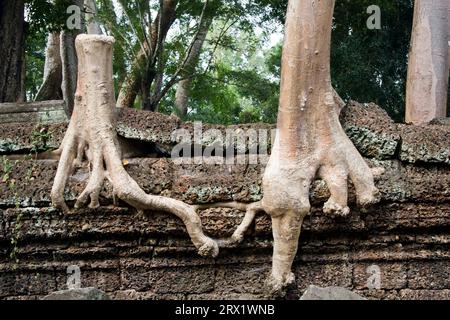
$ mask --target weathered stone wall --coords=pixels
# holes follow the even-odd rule
[[[206,259],[198,256],[187,235],[183,225],[176,217],[156,212],[139,212],[120,203],[115,207],[108,185],[102,193],[102,208],[98,210],[84,210],[65,215],[51,208],[49,195],[57,164],[55,160],[3,160],[0,169],[3,180],[0,184],[0,299],[29,299],[40,298],[53,291],[66,289],[66,268],[71,265],[80,266],[83,287],[94,286],[107,292],[112,298],[141,299],[219,299],[265,298],[263,285],[271,264],[271,236],[270,219],[264,213],[258,216],[244,243],[236,248],[224,248],[217,259]],[[383,199],[380,204],[364,212],[352,206],[352,215],[346,219],[323,215],[320,208],[329,193],[323,182],[317,180],[310,194],[315,208],[304,224],[299,253],[294,268],[297,278],[296,284],[288,293],[287,299],[297,299],[309,285],[346,287],[368,297],[387,299],[450,299],[450,128],[445,125],[418,127],[394,124],[377,106],[351,103],[341,119],[347,132],[372,166],[385,166],[386,172],[377,183]],[[126,168],[146,192],[172,197],[194,204],[231,201],[256,202],[262,197],[261,183],[263,165],[244,164],[238,165],[175,164],[170,159],[148,157],[167,153],[174,144],[171,134],[177,127],[193,131],[192,124],[182,124],[177,119],[149,113],[138,114],[134,111],[121,111],[118,133],[129,143],[144,143],[145,154],[127,161]],[[205,231],[217,239],[230,237],[244,215],[236,210],[217,208],[200,211]],[[25,153],[34,148],[31,136],[36,129],[34,124],[0,125],[0,138],[9,137],[13,148],[0,150],[4,154]],[[85,184],[89,173],[86,169],[80,169],[71,178],[65,197],[72,203]],[[39,125],[39,131],[50,133],[47,141],[52,148],[57,146],[64,132],[64,124]],[[381,270],[380,290],[369,290],[370,269]],[[273,127],[261,124],[234,128],[238,130]],[[351,191],[351,203],[355,199]]]

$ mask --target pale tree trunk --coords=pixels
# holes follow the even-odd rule
[[[85,0],[84,3],[86,11],[85,16],[86,21],[87,25],[87,33],[90,34],[95,34],[99,35],[103,34],[99,24],[98,23],[95,19],[96,14],[97,16],[98,10],[95,1],[96,0]]]
[[[132,108],[137,95],[144,90],[149,90],[156,74],[154,68],[165,40],[167,33],[174,22],[176,17],[176,8],[179,0],[162,0],[160,10],[156,19],[149,27],[149,42],[144,42],[144,48],[141,48],[132,64],[132,66],[129,74],[123,83],[118,96],[117,106],[121,108]],[[146,105],[146,101],[143,101],[143,105]],[[150,99],[150,95],[146,96]]]
[[[190,52],[186,61],[184,70],[182,76],[184,79],[179,82],[177,87],[175,99],[175,105],[177,109],[180,116],[184,118],[187,114],[188,110],[189,94],[189,90],[192,79],[191,77],[195,69],[210,27],[212,23],[212,18],[208,18],[203,24],[200,28],[195,39]]]
[[[188,111],[189,97],[189,90],[191,82],[190,78],[179,81],[177,87],[175,99],[175,106],[177,109],[178,115],[183,118],[187,116]]]
[[[46,52],[45,57],[45,63],[44,72],[43,83],[35,99],[36,101],[57,100],[62,99],[61,82],[62,84],[62,67],[60,47],[60,32],[54,32],[49,34],[47,42]]]
[[[449,20],[448,21],[448,48],[449,52],[448,57],[449,61],[448,59],[449,72],[450,70],[450,5],[448,5],[448,15],[447,15]]]
[[[16,102],[22,100],[24,78],[23,80],[24,48],[24,0],[9,0],[7,1],[0,1],[0,103],[5,102]]]
[[[270,292],[277,295],[283,292],[285,287],[293,283],[295,279],[291,269],[296,253],[303,219],[310,212],[309,189],[316,176],[321,177],[326,183],[332,195],[324,207],[324,213],[344,216],[348,215],[350,210],[347,204],[347,181],[349,176],[355,186],[359,204],[365,206],[378,201],[378,191],[375,186],[373,173],[344,132],[339,121],[341,102],[337,100],[331,84],[330,67],[330,49],[332,20],[334,8],[334,0],[290,0],[288,5],[282,61],[281,88],[278,121],[278,131],[270,159],[263,178],[264,195],[262,205],[265,211],[271,215],[274,240],[273,267],[268,283]]]
[[[415,0],[414,17],[408,71],[406,102],[406,122],[420,125],[428,123],[434,119],[446,116],[447,104],[449,68],[449,48],[448,44],[449,22],[449,0]]]
[[[180,218],[184,223],[192,241],[202,256],[218,256],[218,244],[203,233],[200,219],[195,208],[180,201],[168,198],[146,194],[128,174],[123,166],[120,147],[117,136],[116,129],[117,124],[114,93],[112,57],[114,38],[97,35],[81,35],[77,37],[76,45],[79,61],[78,80],[74,111],[67,131],[59,151],[61,155],[51,195],[54,205],[65,212],[69,211],[64,198],[64,192],[67,181],[75,166],[81,164],[84,158],[88,159],[90,171],[90,177],[85,189],[78,198],[75,207],[80,208],[90,203],[91,208],[99,207],[99,195],[103,187],[105,179],[108,179],[114,191],[115,196],[140,210],[162,211],[172,213]]]

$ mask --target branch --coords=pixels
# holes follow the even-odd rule
[[[178,68],[172,77],[158,95],[157,94],[154,100],[154,105],[158,105],[161,100],[174,85],[179,81],[178,77],[184,69],[189,61],[190,56],[193,48],[202,30],[202,27],[204,22],[206,9],[209,3],[209,0],[206,0],[201,13],[199,23],[199,27],[185,54],[183,61]]]
[[[228,21],[228,19],[225,23],[224,27],[219,34],[218,38],[213,49],[211,56],[208,62],[207,66],[204,71],[203,74],[204,75],[208,72],[212,63],[212,61],[214,58],[215,53],[217,50],[223,36],[227,33],[230,28],[236,24],[239,20],[240,19],[236,19],[227,27],[226,25]]]

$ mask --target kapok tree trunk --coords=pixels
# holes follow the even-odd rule
[[[192,240],[201,255],[214,256],[218,255],[218,246],[216,242],[204,235],[200,220],[194,208],[182,202],[172,199],[159,196],[147,195],[129,175],[123,167],[119,143],[117,138],[116,127],[115,98],[114,94],[112,56],[114,38],[100,35],[79,35],[76,41],[76,46],[79,62],[77,87],[74,111],[67,131],[59,151],[61,155],[60,160],[51,194],[54,205],[65,212],[69,210],[64,199],[64,191],[66,183],[76,164],[80,164],[86,155],[89,162],[90,170],[90,177],[86,187],[79,197],[75,207],[79,208],[89,203],[91,208],[99,207],[99,194],[103,187],[104,181],[108,179],[117,197],[140,210],[164,211],[175,214],[183,221]]]
[[[415,0],[414,18],[409,59],[406,100],[406,115],[405,119],[407,123],[419,124],[425,124],[438,117],[445,117],[447,108],[449,57],[448,35],[449,29],[449,18],[448,14],[450,5],[448,0]]]
[[[278,120],[278,131],[270,159],[263,180],[264,196],[262,202],[263,209],[271,215],[274,240],[273,267],[268,283],[271,294],[281,294],[286,286],[294,282],[295,278],[291,270],[292,264],[297,251],[300,233],[304,217],[310,213],[309,189],[317,175],[325,180],[332,195],[324,207],[324,213],[344,216],[348,215],[350,210],[347,204],[348,176],[354,182],[359,204],[364,206],[377,202],[379,192],[374,184],[374,178],[370,168],[346,135],[339,121],[340,103],[336,98],[331,84],[330,67],[330,47],[334,0],[290,0],[288,5],[282,61],[281,90]]]
[[[62,99],[61,82],[62,84],[62,67],[60,47],[60,32],[53,32],[48,35],[48,37],[45,58],[45,63],[44,72],[43,83],[35,99],[36,101],[57,100]]]
[[[22,97],[23,72],[22,74],[24,59],[24,0],[9,0],[7,1],[0,1],[0,103],[5,102],[18,102]]]

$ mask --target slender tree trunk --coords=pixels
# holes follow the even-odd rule
[[[186,117],[188,112],[189,96],[189,90],[191,82],[190,78],[179,81],[177,87],[175,99],[175,106],[177,109],[178,115],[182,117],[182,118]]]
[[[196,66],[209,30],[214,19],[210,18],[205,20],[203,24],[200,28],[196,38],[195,37],[194,42],[192,48],[186,61],[185,69],[182,75],[185,79],[181,80],[178,84],[175,100],[175,105],[177,109],[180,116],[184,118],[187,114],[188,110],[189,94],[189,90],[191,82],[191,77],[194,71]]]
[[[415,3],[413,27],[409,60],[406,99],[406,115],[405,119],[407,123],[420,124],[425,124],[436,118],[446,116],[447,104],[449,69],[449,48],[448,44],[449,22],[449,0],[416,0]]]
[[[334,0],[290,0],[288,5],[282,61],[280,104],[278,118],[278,131],[270,159],[263,178],[264,195],[262,205],[265,211],[271,215],[274,240],[274,248],[272,272],[268,282],[270,292],[277,295],[283,292],[285,287],[293,283],[295,279],[291,269],[297,250],[301,227],[304,217],[310,213],[309,189],[313,181],[319,176],[327,183],[331,196],[324,206],[324,213],[344,216],[348,215],[350,210],[347,205],[347,181],[349,176],[355,186],[359,203],[365,206],[377,201],[378,190],[374,187],[374,178],[370,169],[344,132],[339,121],[341,103],[331,86],[330,59],[331,31],[334,6]]]
[[[78,62],[75,44],[75,40],[78,35],[82,33],[84,26],[83,24],[80,30],[62,31],[60,37],[60,46],[62,69],[62,82],[61,86],[63,97],[66,103],[66,112],[69,117],[72,115],[74,104],[75,94],[77,83],[77,68]],[[72,0],[73,4],[83,8],[83,0]]]
[[[95,1],[96,0],[85,0],[84,3],[87,12],[85,15],[87,26],[87,33],[90,34],[95,34],[99,35],[103,34],[99,24],[98,23],[95,19],[96,14],[97,16],[98,10]]]
[[[144,90],[149,90],[156,74],[154,70],[159,53],[164,43],[167,33],[174,22],[176,17],[176,8],[179,0],[162,0],[160,11],[154,22],[151,26],[149,34],[150,36],[150,43],[145,42],[132,65],[130,73],[123,83],[119,93],[117,104],[118,107],[129,108],[133,107],[137,95]],[[146,104],[143,101],[143,106]]]
[[[54,32],[49,34],[47,42],[46,52],[45,57],[46,57],[45,62],[43,83],[35,99],[37,101],[54,100],[58,100],[62,99],[61,82],[62,84],[62,66],[61,57],[60,32]]]
[[[5,1],[0,1],[0,102],[15,102],[21,100],[22,95],[23,77],[22,73],[24,53],[24,0],[9,0]]]
[[[62,80],[61,87],[64,99],[66,103],[66,112],[68,116],[71,116],[73,111],[74,105],[75,94],[77,79],[77,62],[78,64],[77,56],[75,50],[75,44],[74,42],[76,37],[79,32],[73,31],[62,31],[61,34],[60,44],[62,67]]]

